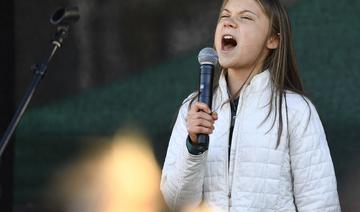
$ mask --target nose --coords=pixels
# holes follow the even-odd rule
[[[224,20],[223,25],[224,27],[235,28],[237,27],[237,25],[235,21],[231,18],[226,18],[228,19]]]

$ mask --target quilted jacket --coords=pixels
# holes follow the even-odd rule
[[[185,206],[197,205],[203,202],[218,211],[263,212],[285,211],[290,212],[311,212],[336,212],[341,211],[338,198],[337,185],[333,165],[324,130],[316,110],[309,100],[305,101],[300,95],[287,91],[286,98],[288,109],[288,123],[286,119],[285,105],[283,105],[283,131],[279,145],[277,148],[278,117],[274,112],[264,121],[269,111],[269,101],[271,93],[271,85],[270,74],[268,70],[254,76],[250,83],[240,94],[229,159],[228,154],[230,119],[230,103],[222,104],[228,99],[227,86],[223,73],[219,80],[219,86],[214,95],[212,109],[217,112],[219,118],[215,123],[215,130],[210,136],[209,150],[199,155],[191,155],[186,146],[187,133],[186,122],[189,101],[185,101],[180,110],[172,132],[162,173],[161,188],[165,201],[171,209],[178,211]],[[272,126],[276,117],[275,125]]]

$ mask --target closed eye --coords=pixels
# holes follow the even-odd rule
[[[249,17],[245,16],[242,16],[241,19],[249,20],[253,21],[253,19]]]
[[[221,14],[220,19],[231,17],[228,15],[222,15]]]

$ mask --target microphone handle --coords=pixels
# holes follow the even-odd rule
[[[209,145],[209,135],[207,134],[198,134],[197,137],[197,144],[204,147],[204,149],[207,149]]]
[[[208,64],[204,64],[200,66],[200,85],[198,101],[207,104],[211,110],[212,105],[213,87],[214,67],[213,65]],[[207,149],[209,145],[209,135],[205,134],[198,134],[197,140],[198,144],[202,146]]]

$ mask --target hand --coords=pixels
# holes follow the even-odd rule
[[[214,123],[218,118],[216,112],[211,112],[210,108],[205,104],[200,102],[196,102],[196,103],[192,105],[188,114],[186,121],[188,133],[192,142],[197,143],[197,135],[200,134],[210,134],[213,132],[214,128]]]

